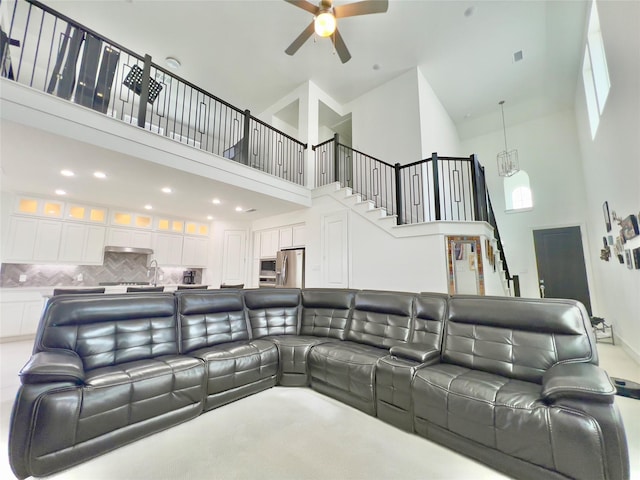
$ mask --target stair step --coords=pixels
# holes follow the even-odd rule
[[[351,206],[354,206],[362,202],[362,196],[359,194],[354,194],[346,196],[343,200],[343,202]]]
[[[354,207],[361,211],[366,213],[367,212],[371,210],[375,209],[375,202],[374,202],[370,200],[365,200],[355,204]]]
[[[387,215],[378,219],[378,222],[389,225],[389,226],[393,226],[397,225],[397,215]]]
[[[379,208],[374,208],[366,211],[365,214],[370,217],[374,219],[379,218],[383,218],[387,216],[387,214],[386,209],[385,209],[381,207],[377,207]]]
[[[334,182],[318,187],[313,190],[313,195],[318,196],[325,194],[331,194],[339,191],[341,187],[340,186],[339,182]]]

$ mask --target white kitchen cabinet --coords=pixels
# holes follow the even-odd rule
[[[299,225],[294,225],[292,228],[292,247],[304,247],[306,244],[306,224],[301,224]]]
[[[0,338],[12,337],[21,335],[21,327],[24,310],[24,304],[21,302],[2,302],[0,305]]]
[[[279,230],[277,229],[260,232],[260,258],[275,258],[278,250],[279,250]]]
[[[185,236],[183,240],[182,263],[185,267],[206,267],[207,263],[208,243],[209,239],[207,238]]]
[[[18,262],[22,261],[29,262],[33,260],[34,251],[38,225],[38,220],[33,218],[11,217],[9,224],[9,228],[6,254],[3,254],[3,262]]]
[[[154,236],[153,248],[154,252],[153,256],[160,266],[178,266],[182,265],[183,245],[183,235],[165,234],[161,234],[159,233]]]
[[[45,263],[49,262],[53,262],[57,261],[62,227],[62,223],[54,220],[41,220],[33,218],[16,217],[12,217],[9,222],[8,245],[6,255],[3,259],[4,262],[22,262],[26,263],[41,262]]]
[[[279,228],[279,249],[290,248],[293,244],[293,236],[292,227],[291,226],[287,227]]]
[[[103,257],[105,233],[106,227],[69,223],[65,223],[62,228],[62,238],[58,260],[62,262],[67,262],[85,265],[99,265],[103,263]]]
[[[24,291],[21,289],[3,289],[0,304],[0,338],[16,337],[29,335],[30,336],[35,335],[40,318],[44,305],[44,300],[42,296],[42,292],[36,291]]]
[[[62,223],[58,221],[39,220],[36,236],[33,260],[37,262],[53,262],[57,261],[61,238],[62,227]]]
[[[24,306],[20,331],[20,335],[36,335],[37,329],[44,306],[44,300],[37,300],[35,301],[29,301],[24,303]]]
[[[222,283],[234,285],[241,284],[245,284],[245,270],[246,240],[246,231],[242,230],[228,230],[224,231],[223,250]]]
[[[152,233],[148,231],[143,231],[130,229],[110,228],[108,234],[107,245],[112,246],[142,248],[152,248]]]

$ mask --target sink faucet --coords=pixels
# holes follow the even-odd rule
[[[150,268],[154,268],[153,282],[152,284],[154,287],[157,286],[158,270],[158,263],[156,259],[153,259],[150,263],[149,269]]]

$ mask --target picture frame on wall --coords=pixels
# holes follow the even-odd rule
[[[608,203],[606,200],[603,204],[603,211],[606,229],[607,232],[610,232],[612,227],[611,226],[611,221]]]
[[[633,262],[632,253],[631,249],[627,249],[626,248],[625,253],[627,268],[629,269],[633,269],[634,267]]]
[[[626,242],[627,241],[635,237],[640,233],[639,230],[638,220],[636,216],[632,214],[622,220],[620,224],[621,230],[621,234]]]

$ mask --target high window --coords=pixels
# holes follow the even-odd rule
[[[583,63],[583,80],[588,114],[592,137],[595,138],[599,123],[600,116],[603,112],[609,92],[611,86],[607,64],[599,17],[595,0],[593,0],[589,20],[587,39]]]
[[[510,177],[504,177],[505,206],[507,211],[528,210],[533,208],[533,200],[528,175],[525,171],[521,170]]]

